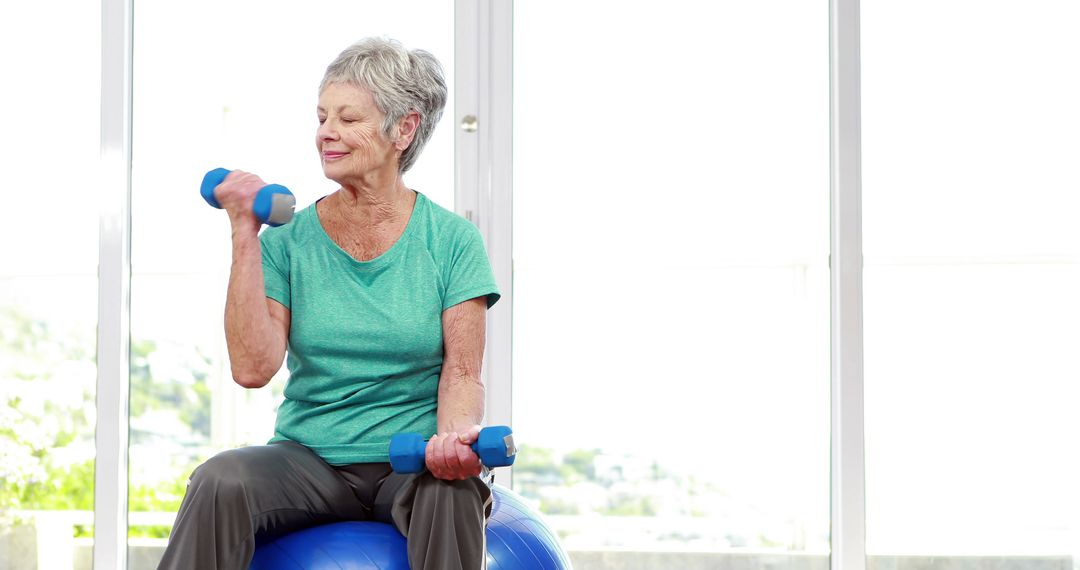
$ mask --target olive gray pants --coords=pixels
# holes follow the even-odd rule
[[[486,567],[485,525],[491,509],[491,489],[484,479],[477,477],[462,481],[443,481],[427,473],[406,475],[393,473],[388,463],[331,466],[306,447],[293,442],[277,442],[269,445],[240,448],[223,452],[207,460],[193,472],[158,570],[246,570],[258,545],[302,528],[347,520],[373,520],[392,524],[406,537],[410,567],[415,570],[474,570]]]

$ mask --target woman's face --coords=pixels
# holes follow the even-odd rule
[[[325,177],[343,184],[349,180],[362,179],[373,174],[397,174],[397,150],[394,144],[383,136],[381,129],[385,115],[378,108],[371,94],[368,90],[349,83],[330,83],[320,94],[317,112],[319,124],[316,141]]]

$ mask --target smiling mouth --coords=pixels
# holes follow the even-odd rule
[[[348,153],[338,152],[324,152],[323,155],[324,160],[334,160],[343,157]]]

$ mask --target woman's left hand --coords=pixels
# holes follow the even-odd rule
[[[436,478],[446,480],[461,480],[477,476],[481,473],[481,465],[479,457],[472,451],[471,446],[477,439],[481,429],[479,425],[475,425],[462,433],[448,432],[437,434],[428,441],[425,452],[426,467]]]

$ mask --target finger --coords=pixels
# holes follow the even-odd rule
[[[436,433],[428,442],[425,448],[425,464],[429,472],[430,472],[437,477],[438,475],[439,468],[436,462],[436,451],[439,437]]]
[[[451,434],[444,440],[443,447],[447,470],[448,479],[459,479],[463,470],[458,450],[462,445],[458,442],[458,438],[457,434]]]
[[[223,179],[222,184],[227,183],[235,182],[249,175],[247,172],[239,170],[233,170]]]
[[[434,476],[441,479],[449,478],[447,462],[445,444],[449,434],[444,434],[434,435],[429,443],[428,448],[431,454],[430,460],[428,462],[428,469]]]
[[[256,175],[248,173],[241,173],[241,174],[231,181],[230,181],[235,188],[242,188],[246,189],[252,186],[257,185],[258,181],[258,177]]]
[[[472,450],[470,446],[464,445],[457,445],[456,448],[458,461],[461,466],[460,473],[462,479],[476,476],[480,474],[481,470],[481,465],[480,460],[476,453]]]
[[[459,433],[459,441],[464,444],[470,445],[478,440],[481,429],[480,425],[474,425],[465,432]]]

